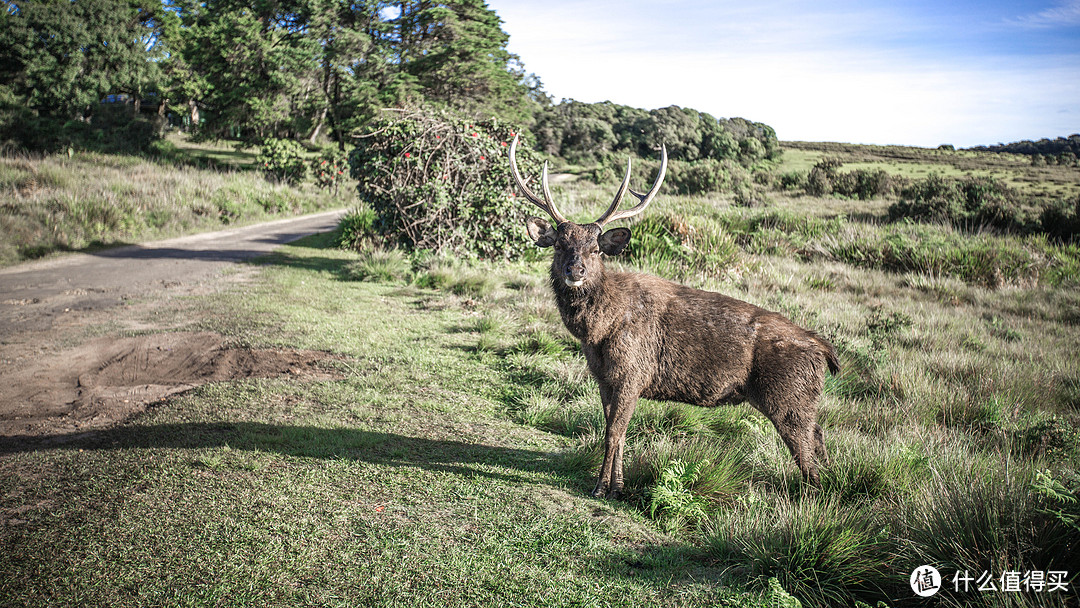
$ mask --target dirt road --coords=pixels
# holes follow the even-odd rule
[[[129,302],[136,300],[144,307],[160,306],[173,296],[214,289],[223,280],[223,270],[272,251],[275,247],[311,234],[334,230],[344,211],[338,210],[234,229],[51,259],[0,269],[0,437],[35,436],[108,426],[144,409],[152,401],[211,380],[287,374],[318,375],[325,371],[317,366],[328,354],[278,350],[226,349],[223,337],[208,333],[168,332],[170,321],[136,327],[122,321]]]

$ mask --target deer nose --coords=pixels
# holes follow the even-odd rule
[[[578,259],[579,260],[571,260],[566,263],[564,270],[565,277],[573,281],[580,281],[584,279],[586,272],[585,266],[582,260]]]

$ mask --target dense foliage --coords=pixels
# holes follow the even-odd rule
[[[843,162],[833,158],[825,158],[817,163],[809,172],[804,182],[787,176],[789,183],[801,183],[808,194],[819,196],[833,194],[865,200],[887,195],[892,191],[895,179],[883,170],[868,170],[860,169],[848,172],[839,172]],[[782,185],[789,185],[782,181]]]
[[[129,107],[126,120],[118,121],[122,112],[110,112],[109,104],[100,103],[108,94],[125,95],[137,100],[152,96],[161,74],[162,45],[158,44],[158,28],[163,16],[163,4],[154,0],[86,0],[74,2],[4,2],[0,15],[0,143],[9,142],[34,149],[57,150],[76,140],[91,148],[112,149],[119,143],[134,141],[136,148],[144,147],[154,135],[157,128],[152,119],[144,119],[129,127],[132,115],[138,115],[138,106]]]
[[[906,217],[923,220],[943,221],[964,228],[973,228],[987,226],[1005,230],[1018,230],[1026,227],[1030,220],[1022,206],[1020,194],[1005,184],[992,178],[982,178],[968,177],[960,179],[947,178],[933,174],[924,179],[916,181],[901,190],[899,201],[889,207],[889,217],[894,220]]]
[[[361,204],[374,213],[369,222],[371,231],[391,243],[412,248],[490,258],[516,258],[523,250],[522,225],[532,205],[518,197],[506,159],[509,143],[517,132],[515,128],[494,120],[476,121],[448,111],[438,112],[415,110],[387,112],[372,122],[371,132],[359,138],[349,160],[351,175],[357,180]],[[534,177],[539,174],[539,163],[528,145],[523,145],[517,162],[524,175]]]

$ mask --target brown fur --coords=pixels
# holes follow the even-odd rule
[[[599,385],[606,422],[604,459],[593,495],[619,494],[623,486],[622,457],[626,430],[639,397],[710,407],[747,400],[773,422],[805,478],[819,484],[817,461],[827,459],[822,430],[815,420],[826,371],[837,373],[839,366],[835,348],[827,341],[778,314],[721,294],[694,289],[652,275],[606,271],[601,257],[620,253],[629,241],[630,230],[618,227],[603,233],[598,225],[564,222],[554,229],[542,218],[528,218],[528,234],[541,246],[555,246],[550,278],[560,312],[567,329],[580,340],[590,370]]]

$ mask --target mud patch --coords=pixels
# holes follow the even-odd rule
[[[336,378],[343,375],[330,364],[346,358],[325,352],[284,349],[253,349],[227,348],[221,335],[209,332],[195,333],[162,333],[129,338],[101,338],[47,359],[34,362],[24,369],[6,369],[0,372],[0,436],[39,436],[71,431],[104,428],[145,410],[150,403],[208,382],[250,378],[293,377],[307,380]]]

